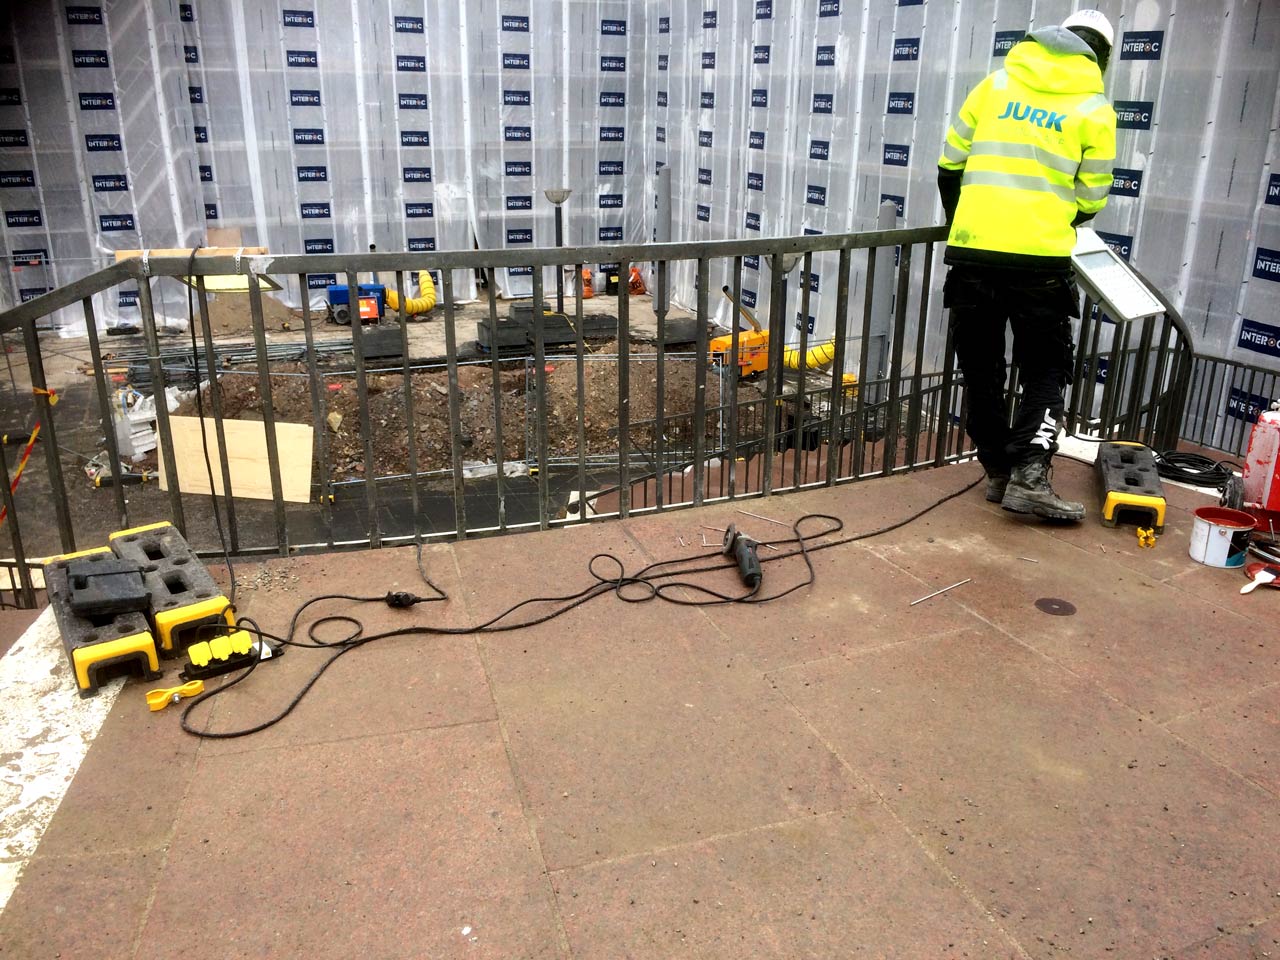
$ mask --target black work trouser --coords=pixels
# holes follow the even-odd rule
[[[1078,291],[1070,275],[955,265],[950,268],[944,287],[944,306],[949,309],[953,344],[967,390],[967,432],[977,449],[979,458],[989,474],[1004,475],[1016,467],[1039,459],[1047,463],[1057,449],[1056,435],[1064,414],[1064,389],[1073,374],[1073,349],[1070,318],[1079,316]],[[1006,393],[1006,324],[1013,329],[1012,358],[1018,369],[1022,394],[1010,427]]]

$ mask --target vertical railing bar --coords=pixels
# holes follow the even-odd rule
[[[1092,321],[1092,335],[1087,373],[1088,385],[1086,419],[1091,420],[1095,417],[1094,411],[1095,403],[1098,407],[1098,426],[1099,436],[1102,428],[1101,415],[1101,403],[1100,398],[1095,400],[1097,380],[1100,370],[1101,352],[1101,333],[1105,324],[1103,320],[1100,305],[1099,313],[1096,319]]]
[[[326,542],[331,549],[334,545],[332,495],[329,454],[329,434],[327,418],[328,390],[321,388],[315,345],[314,330],[306,274],[300,274],[299,278],[309,386],[313,415],[313,428],[315,435],[315,450],[313,458],[318,474],[319,495],[321,514],[326,530]],[[220,420],[220,399],[215,409],[215,416]],[[212,354],[211,343],[206,348],[206,352]],[[229,478],[224,478],[224,483],[229,484]],[[220,433],[219,444],[223,442]],[[201,277],[199,283],[204,284]]]
[[[216,440],[219,452],[219,469],[222,477],[224,506],[226,511],[230,549],[232,554],[239,553],[239,533],[226,442],[221,390],[217,380],[217,355],[213,340],[204,277],[196,277],[196,302],[200,318],[202,338],[204,346],[206,371],[210,385],[209,395],[213,414]],[[304,294],[304,310],[310,311]]]
[[[545,315],[542,304],[542,283],[541,270],[535,266],[532,272],[533,307],[532,312],[535,346],[535,445],[538,467],[538,479],[539,527],[544,530],[549,528],[549,482],[548,471],[547,400],[545,340]]]
[[[1142,327],[1137,355],[1135,356],[1131,406],[1127,432],[1130,439],[1139,439],[1139,423],[1143,416],[1145,382],[1150,363],[1149,353],[1154,332],[1155,316],[1150,316],[1142,319]]]
[[[778,422],[779,384],[785,340],[785,317],[783,259],[782,254],[776,253],[771,256],[769,343],[766,373],[765,420],[764,444],[760,491],[763,496],[772,495],[772,473]]]
[[[400,334],[402,354],[402,387],[404,399],[404,417],[412,509],[413,534],[415,546],[421,546],[419,467],[417,453],[417,437],[409,338],[408,334],[407,295],[404,270],[395,270],[395,283],[398,300],[397,320]]]
[[[94,311],[91,297],[86,297],[81,301],[90,351],[95,385],[112,479],[113,495],[116,505],[120,529],[129,528],[128,511],[124,493],[118,443],[108,387],[102,361]],[[130,429],[128,418],[123,416],[124,429]]]
[[[163,367],[160,360],[160,351],[149,277],[139,278],[138,293],[138,304],[142,317],[149,367],[152,378],[152,387],[161,457],[165,469],[172,519],[179,532],[186,536],[186,527],[169,417]],[[59,499],[65,499],[65,493],[55,489],[55,505]],[[54,446],[55,441],[52,435],[48,438],[50,448]],[[68,553],[75,548],[64,543]],[[224,449],[221,454],[225,459],[226,454]]]
[[[695,388],[692,430],[693,434],[693,502],[696,507],[702,505],[704,498],[705,472],[706,409],[706,384],[708,345],[707,325],[709,314],[709,261],[703,256],[697,263],[697,302],[695,376]]]
[[[21,590],[21,605],[28,610],[37,606],[30,572],[28,568],[15,505],[4,445],[0,442],[0,492],[7,515],[7,520],[16,568],[18,583],[14,583],[11,569],[10,588],[13,592],[16,600]]]
[[[797,356],[797,379],[795,391],[794,416],[795,420],[792,438],[792,486],[798,488],[802,483],[802,454],[804,446],[804,428],[807,378],[808,324],[808,313],[811,301],[812,252],[803,257],[798,349]]]
[[[920,289],[920,301],[912,386],[912,394],[909,406],[908,423],[908,433],[911,446],[911,457],[909,466],[915,467],[920,460],[918,436],[923,416],[922,373],[929,303],[929,296],[933,258],[933,243],[925,243],[924,248],[924,258],[922,282]],[[924,448],[928,449],[929,445],[927,441]]]
[[[285,556],[288,552],[288,538],[281,477],[281,468],[275,423],[269,363],[266,344],[265,325],[258,274],[250,268],[248,275],[249,299],[253,334],[257,357],[260,395],[276,532],[276,540],[280,555]],[[359,323],[358,316],[353,322]]]
[[[1085,389],[1085,362],[1086,354],[1085,343],[1089,336],[1089,330],[1093,323],[1091,316],[1092,300],[1087,292],[1084,297],[1080,320],[1079,342],[1076,351],[1072,381],[1071,400],[1067,410],[1067,427],[1073,434],[1080,431],[1080,408]]]
[[[349,269],[346,273],[348,288],[349,310],[351,320],[352,346],[356,377],[358,409],[365,464],[365,489],[369,523],[368,532],[370,546],[375,548],[381,545],[381,522],[378,499],[367,383],[366,365],[363,348],[363,322],[360,316],[358,275]]]
[[[458,359],[452,269],[443,269],[441,275],[444,310],[445,337],[448,390],[448,411],[451,440],[451,460],[455,522],[455,533],[458,539],[465,539],[468,532],[466,517],[465,490],[462,461],[460,417],[460,390],[457,363]],[[534,316],[542,320],[540,296],[535,302]],[[540,271],[534,269],[535,286],[540,285]]]
[[[858,372],[858,387],[853,430],[853,442],[850,453],[851,476],[856,479],[862,475],[864,462],[866,426],[866,397],[869,389],[868,378],[868,354],[870,343],[875,270],[879,247],[868,247],[866,274],[864,278],[864,299]]]
[[[630,345],[629,308],[629,261],[623,260],[618,263],[618,301],[618,425],[619,485],[619,517],[624,519],[629,516],[631,492],[630,465],[631,449],[630,422]]]
[[[1107,377],[1104,385],[1101,423],[1105,437],[1114,438],[1114,432],[1112,421],[1116,414],[1115,407],[1117,397],[1122,389],[1125,366],[1125,358],[1130,337],[1130,321],[1125,320],[1116,322],[1116,329],[1113,334]]]
[[[839,254],[835,321],[833,335],[835,339],[830,390],[826,472],[826,483],[829,487],[837,481],[839,461],[843,451],[844,419],[843,400],[848,328],[849,287],[851,268],[851,249],[847,246],[841,246]]]
[[[507,487],[505,475],[504,421],[502,403],[501,369],[496,274],[494,268],[485,268],[485,276],[489,321],[493,336],[491,347],[491,372],[494,403],[494,423],[495,433],[494,454],[496,471],[495,478],[498,502],[497,526],[500,531],[505,531],[507,527],[505,501]]]
[[[1158,443],[1171,413],[1165,401],[1166,397],[1165,379],[1168,373],[1170,319],[1167,313],[1161,315],[1161,320],[1156,351],[1156,365],[1153,377],[1153,404],[1148,441],[1152,445]],[[1167,394],[1172,397],[1172,383]]]
[[[666,474],[665,411],[665,326],[667,310],[666,304],[669,280],[669,261],[662,260],[657,263],[657,284],[658,300],[655,306],[656,334],[656,351],[655,443],[656,468],[659,472],[659,481],[655,486],[655,505],[658,512],[665,508],[667,488],[662,481]]]
[[[585,424],[585,347],[583,289],[583,264],[576,264],[574,288],[575,302],[575,359],[576,369],[578,470],[577,475],[579,518],[585,520],[588,506],[586,502],[586,466],[587,444]]]
[[[883,475],[889,475],[897,464],[897,446],[900,415],[899,404],[901,393],[901,369],[905,332],[906,306],[912,245],[904,244],[899,247],[898,279],[894,315],[894,330],[888,387],[889,391],[885,441],[883,453]]]
[[[740,357],[742,272],[743,258],[739,255],[733,259],[732,310],[730,355],[725,374],[721,379],[722,389],[721,403],[728,404],[729,433],[727,453],[727,497],[734,500],[737,492],[737,461],[738,457],[739,421],[738,387],[740,379]],[[726,385],[729,396],[727,402],[723,395]],[[726,471],[722,469],[720,477],[725,478]]]
[[[945,463],[951,428],[951,410],[954,385],[954,341],[949,315],[945,321],[945,342],[943,358],[942,384],[939,401],[937,437],[934,460],[934,466],[941,466]]]

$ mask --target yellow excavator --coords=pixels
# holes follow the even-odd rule
[[[734,300],[729,288],[726,284],[722,289],[723,294],[752,328],[738,333],[738,371],[740,380],[756,377],[768,368],[769,331],[763,329],[754,315],[744,306]],[[811,370],[828,371],[835,358],[835,340],[831,339],[819,342],[807,349],[804,355],[804,367]],[[708,345],[711,363],[722,366],[730,364],[733,335],[729,334],[712,339]],[[783,365],[789,370],[799,370],[801,365],[801,353],[796,347],[783,347]],[[843,379],[846,395],[855,392],[857,378],[855,374],[845,373]]]

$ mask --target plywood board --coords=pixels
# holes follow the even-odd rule
[[[272,496],[264,423],[257,421],[229,420],[223,424],[227,445],[232,491],[234,497],[271,500]],[[279,458],[283,499],[287,502],[304,503],[310,501],[313,440],[313,428],[308,425],[276,422],[275,428]],[[179,489],[184,492],[209,494],[210,490],[200,433],[200,419],[195,417],[170,417],[174,457],[177,466]],[[212,418],[206,418],[204,423],[214,481],[213,493],[222,494],[223,490],[216,426]],[[160,461],[160,484],[162,489],[169,489],[162,455]]]

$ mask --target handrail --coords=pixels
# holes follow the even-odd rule
[[[20,304],[0,314],[0,332],[9,332],[18,328],[25,323],[79,303],[85,298],[104,291],[122,281],[135,275],[129,261],[121,261]]]

